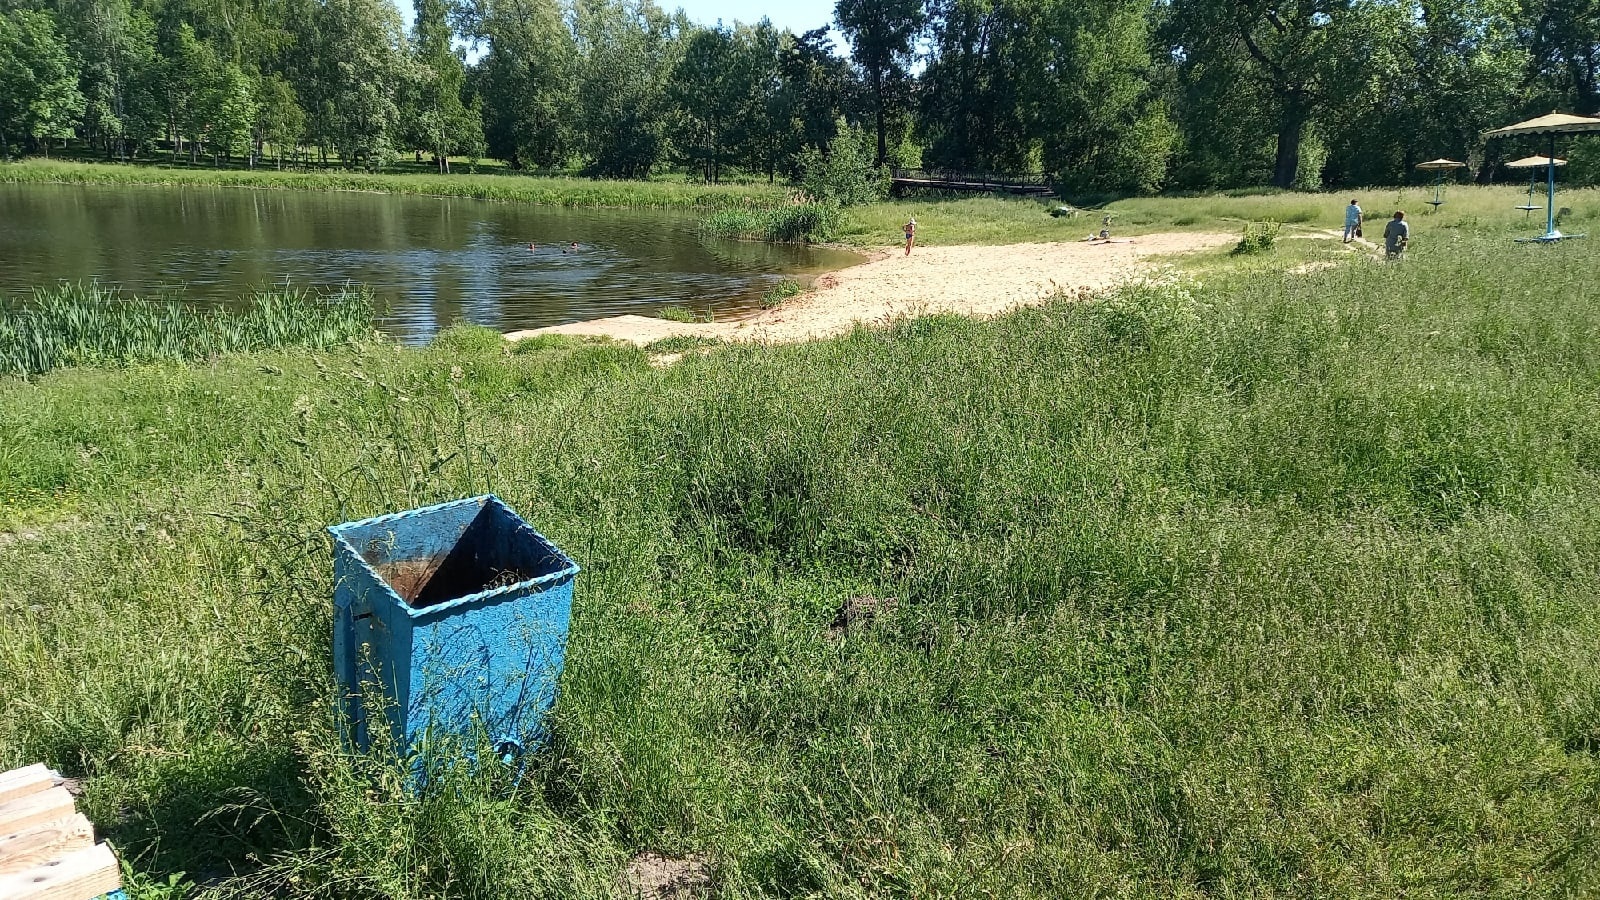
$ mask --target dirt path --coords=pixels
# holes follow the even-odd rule
[[[908,258],[897,250],[881,252],[867,262],[817,279],[815,289],[777,309],[762,311],[734,321],[693,324],[635,315],[627,315],[509,333],[508,339],[516,340],[542,334],[595,335],[645,344],[671,336],[692,335],[733,341],[790,342],[832,336],[849,331],[858,323],[882,323],[904,316],[946,312],[989,317],[1023,305],[1037,304],[1059,294],[1075,295],[1100,290],[1152,268],[1152,256],[1190,252],[1237,243],[1237,234],[1203,233],[1171,233],[1140,236],[1111,244],[1055,243],[919,248]]]

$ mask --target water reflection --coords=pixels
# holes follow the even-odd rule
[[[854,263],[853,254],[817,248],[701,240],[692,215],[657,211],[570,210],[481,201],[353,193],[306,193],[198,187],[163,188],[0,184],[0,292],[14,294],[57,281],[95,279],[145,295],[178,294],[198,302],[227,302],[263,284],[336,285],[352,281],[371,285],[388,307],[382,327],[407,340],[421,340],[451,322],[466,321],[507,330],[683,305],[725,314],[754,306],[761,293],[782,274],[812,275]]]

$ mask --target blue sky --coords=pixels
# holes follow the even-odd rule
[[[833,22],[834,0],[788,0],[779,4],[756,3],[738,0],[657,0],[659,5],[668,10],[681,6],[692,19],[709,25],[720,19],[729,24],[735,21],[753,23],[765,15],[780,29],[786,28],[798,34]]]
[[[798,34],[833,22],[834,0],[787,0],[778,4],[757,3],[746,0],[657,0],[658,5],[669,11],[680,7],[695,21],[710,25],[721,19],[726,25],[736,22],[753,23],[766,15],[778,29],[788,29]],[[413,6],[411,0],[394,0],[409,27],[413,17]]]

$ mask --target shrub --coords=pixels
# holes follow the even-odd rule
[[[665,307],[657,310],[657,316],[662,319],[675,322],[686,323],[694,323],[700,320],[692,310],[682,307]]]
[[[465,323],[456,323],[437,333],[431,342],[433,348],[465,354],[501,353],[508,349],[509,344],[500,332],[484,326]]]
[[[835,204],[845,207],[879,201],[888,194],[888,177],[886,172],[873,166],[867,138],[863,131],[849,126],[840,119],[836,135],[829,143],[826,153],[820,153],[814,148],[808,148],[800,157],[800,187],[813,202]]]
[[[1275,221],[1247,222],[1240,242],[1232,252],[1237,255],[1265,252],[1273,247],[1281,225]]]
[[[783,305],[785,301],[804,292],[799,283],[789,278],[782,278],[763,294],[761,304],[764,309],[771,309]]]

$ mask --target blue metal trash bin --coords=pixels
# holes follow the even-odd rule
[[[578,565],[491,494],[330,527],[334,540],[335,607],[334,662],[352,743],[365,751],[386,718],[397,752],[407,753],[445,736],[468,742],[487,736],[501,754],[518,751],[539,737],[543,717],[553,705],[562,665]],[[381,696],[388,709],[367,709],[368,696]]]

